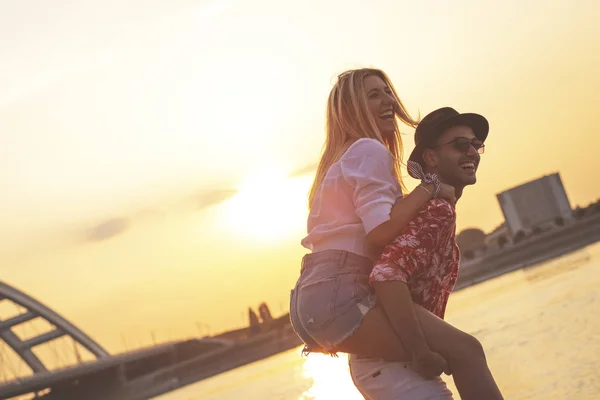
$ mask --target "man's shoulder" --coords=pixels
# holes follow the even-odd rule
[[[435,219],[440,220],[454,220],[456,217],[456,212],[454,208],[447,200],[439,198],[435,198],[427,202],[423,207],[421,211],[419,216],[422,218],[426,217]]]

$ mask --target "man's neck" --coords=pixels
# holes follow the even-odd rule
[[[462,195],[464,187],[465,186],[458,186],[460,187],[455,186],[455,194],[457,201],[459,200]]]
[[[461,186],[451,185],[455,187],[455,194],[457,201],[459,200],[462,195],[464,187],[465,186]],[[439,176],[438,177],[442,183],[446,183],[441,176],[437,172],[433,171],[430,170],[426,168],[425,171],[427,173],[435,173]]]

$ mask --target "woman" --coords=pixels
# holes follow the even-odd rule
[[[403,197],[400,171],[402,144],[396,118],[411,127],[418,123],[410,117],[385,73],[376,69],[358,69],[342,73],[330,93],[327,108],[327,135],[325,147],[309,197],[308,234],[301,243],[313,252],[303,258],[300,278],[291,294],[290,316],[293,327],[306,345],[304,350],[332,353],[340,351],[368,357],[375,357],[396,361],[411,361],[411,349],[405,349],[389,323],[384,311],[376,305],[375,295],[368,281],[373,262],[384,247],[403,231],[425,203],[436,195],[434,184],[421,183],[426,190],[416,190]],[[497,388],[486,365],[482,347],[475,338],[455,328],[422,309],[418,309],[417,317],[431,349],[441,355],[449,364],[458,390],[463,399],[496,399]],[[442,184],[437,196],[454,204],[456,200],[453,187]]]

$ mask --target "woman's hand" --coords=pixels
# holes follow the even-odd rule
[[[438,194],[438,198],[441,198],[447,200],[454,207],[455,207],[457,200],[455,191],[455,187],[444,183],[440,183],[440,190]]]
[[[454,187],[448,184],[442,183],[440,181],[440,190],[438,194],[437,198],[441,198],[447,200],[454,207],[457,201]],[[429,193],[430,197],[430,201],[435,190],[435,185],[432,183],[422,183],[419,185],[425,192]]]

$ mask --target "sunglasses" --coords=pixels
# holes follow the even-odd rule
[[[479,154],[484,154],[485,147],[484,143],[480,140],[475,138],[471,139],[464,137],[458,137],[453,140],[449,142],[436,145],[431,148],[434,148],[446,145],[451,144],[458,150],[462,152],[467,153],[472,146]]]

